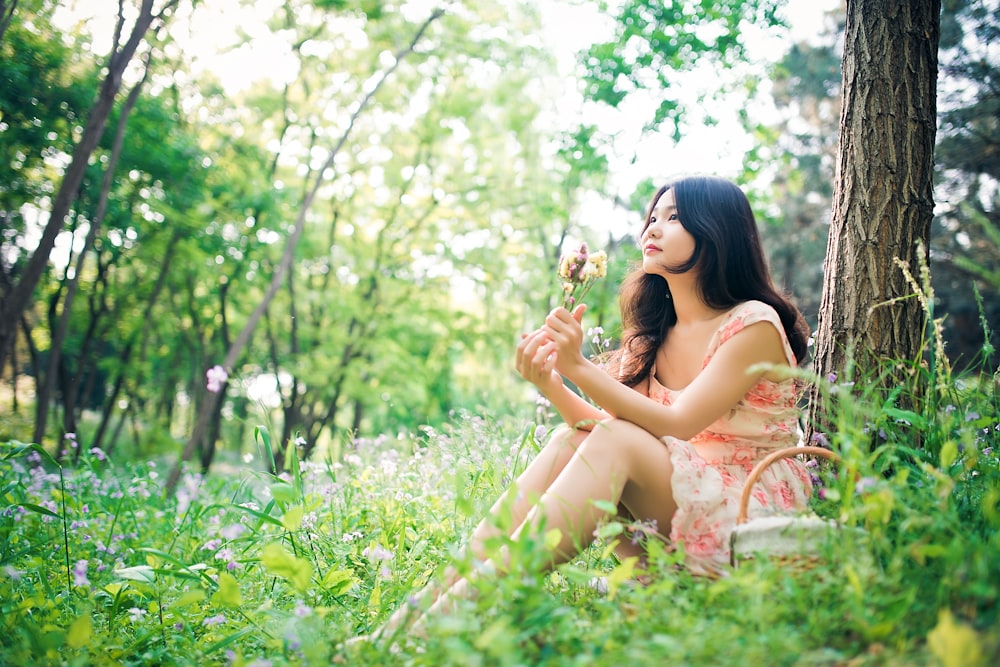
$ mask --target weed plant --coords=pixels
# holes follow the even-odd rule
[[[865,377],[856,369],[821,381],[832,428],[824,437],[844,458],[839,466],[816,468],[815,510],[846,527],[819,562],[807,568],[758,557],[716,580],[695,576],[682,568],[682,553],[650,539],[651,584],[632,584],[632,562],[618,563],[609,553],[614,539],[643,539],[644,527],[608,523],[578,559],[546,575],[537,570],[547,555],[545,532],[507,543],[512,555],[509,576],[476,579],[476,595],[450,614],[428,617],[423,638],[401,632],[377,642],[343,646],[345,640],[375,628],[400,605],[420,606],[411,595],[449,563],[467,572],[472,566],[459,554],[463,539],[539,448],[546,428],[526,420],[497,423],[473,414],[456,414],[449,429],[346,443],[335,460],[299,462],[294,443],[287,444],[287,470],[204,476],[186,473],[175,497],[165,498],[156,464],[113,462],[98,451],[83,451],[75,468],[59,464],[74,457],[11,441],[0,452],[0,665],[305,665],[334,664],[391,665],[989,665],[1000,657],[1000,460],[1000,376],[988,373],[957,378],[928,364],[912,364],[911,372],[930,390],[915,396],[909,387],[883,391],[876,371]],[[257,430],[258,460],[271,461],[270,435]]]

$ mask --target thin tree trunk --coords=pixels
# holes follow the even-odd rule
[[[329,154],[322,168],[318,170],[313,185],[301,205],[294,228],[287,242],[280,262],[275,271],[268,289],[261,301],[251,314],[246,324],[229,349],[222,365],[226,370],[231,370],[242,353],[258,323],[283,282],[285,274],[290,268],[298,241],[302,234],[308,212],[324,179],[324,173],[333,166],[336,157],[352,133],[355,122],[400,63],[412,52],[428,27],[443,14],[444,10],[438,9],[420,26],[409,44],[396,53],[392,63],[384,72],[379,80],[359,103],[350,118],[348,125]],[[169,495],[173,494],[179,480],[183,463],[189,459],[205,436],[213,413],[221,404],[222,396],[228,383],[224,383],[222,390],[216,394],[209,393],[202,402],[190,437],[179,459],[173,468],[168,478],[165,491]]]
[[[0,41],[2,41],[6,31],[10,24],[15,10],[19,0],[0,0]]]
[[[41,444],[46,428],[47,413],[56,371],[61,359],[62,347],[68,332],[70,315],[87,255],[93,246],[106,214],[109,197],[117,164],[121,155],[128,118],[138,100],[141,89],[149,74],[151,51],[147,51],[145,58],[143,78],[130,89],[120,113],[109,159],[103,176],[98,202],[83,247],[78,255],[73,275],[69,281],[58,323],[51,337],[49,358],[41,389],[38,395],[34,442]]]
[[[63,227],[65,219],[76,199],[90,159],[100,140],[122,84],[123,74],[153,22],[164,17],[179,0],[169,0],[160,12],[153,14],[153,0],[142,0],[139,10],[127,42],[120,44],[121,32],[124,25],[123,0],[119,0],[119,13],[112,50],[107,66],[107,73],[102,83],[80,139],[76,145],[62,181],[54,198],[49,218],[36,249],[27,263],[21,276],[0,307],[0,367],[3,366],[14,328],[31,301],[36,287],[48,265],[50,254],[56,239]]]
[[[180,233],[176,231],[168,242],[154,287],[148,298],[143,319],[144,324],[141,330],[134,333],[124,348],[118,367],[118,374],[112,390],[106,398],[101,420],[90,447],[103,448],[103,439],[125,378],[127,368],[137,341],[141,338],[144,344],[148,337],[148,333],[152,325],[152,311],[159,296],[165,285],[175,248],[180,239]]]
[[[936,120],[936,82],[941,0],[848,0],[843,61],[843,100],[837,177],[816,343],[815,367],[820,378],[842,373],[851,353],[867,368],[885,359],[911,362],[920,358],[924,339],[926,315],[907,280],[895,260],[901,261],[914,276],[919,276],[921,263],[926,261],[933,207],[932,181]],[[825,430],[818,390],[814,390],[810,404],[809,430]],[[904,379],[899,375],[885,379],[892,385]]]

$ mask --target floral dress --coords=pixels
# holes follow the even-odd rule
[[[675,544],[683,543],[688,567],[698,573],[716,574],[730,563],[729,541],[737,516],[740,497],[749,473],[758,461],[774,450],[797,445],[799,438],[796,399],[798,382],[791,378],[778,382],[761,378],[729,412],[687,442],[667,435],[662,439],[669,448],[673,466],[672,491],[678,508],[673,518],[669,538]],[[748,516],[805,508],[811,488],[810,478],[801,461],[792,458],[777,461],[766,469],[754,487],[748,508]],[[789,364],[795,368],[796,362],[777,312],[766,303],[750,301],[738,305],[728,313],[710,341],[702,367],[706,366],[716,351],[733,336],[749,325],[762,321],[772,323],[779,331]],[[682,392],[665,388],[655,379],[655,367],[649,379],[649,397],[668,405]]]

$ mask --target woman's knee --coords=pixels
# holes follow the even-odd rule
[[[575,450],[586,437],[588,433],[564,424],[557,427],[551,432],[545,445],[544,448],[554,447],[560,449],[568,446]]]
[[[645,460],[650,454],[657,455],[666,451],[663,447],[663,443],[651,433],[631,422],[619,419],[609,419],[596,424],[590,434],[584,441],[582,447],[592,452],[603,451],[613,452],[616,458],[624,460]]]

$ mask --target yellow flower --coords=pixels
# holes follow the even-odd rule
[[[591,254],[588,249],[587,244],[583,242],[578,249],[562,256],[559,263],[558,273],[559,278],[563,280],[561,306],[571,309],[579,303],[597,280],[606,276],[607,272],[607,254],[603,250]]]

